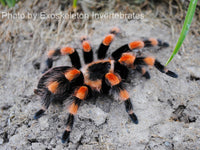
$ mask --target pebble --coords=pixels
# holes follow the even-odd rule
[[[4,140],[1,138],[0,139],[0,145],[2,145]]]
[[[46,146],[40,143],[32,143],[31,149],[34,150],[45,150],[46,148],[44,147]]]
[[[40,128],[41,130],[45,130],[45,129],[49,128],[48,118],[46,117],[41,118],[43,119],[39,119]]]
[[[90,119],[94,121],[95,125],[98,126],[104,123],[108,115],[107,113],[106,113],[102,110],[94,105],[85,105],[81,107],[81,110],[79,114],[79,117],[84,118]]]

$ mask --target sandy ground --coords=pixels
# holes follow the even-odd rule
[[[150,54],[156,57],[164,64],[167,60],[172,52],[178,37],[177,33],[172,32],[171,28],[167,27],[158,20],[146,17],[140,21],[114,20],[93,20],[92,23],[87,24],[81,29],[76,29],[76,23],[69,21],[58,21],[48,22],[48,20],[19,20],[5,19],[0,22],[0,86],[0,105],[1,109],[0,116],[0,149],[4,150],[17,149],[29,149],[33,150],[37,149],[54,150],[66,149],[91,150],[95,149],[120,150],[139,150],[143,149],[150,150],[174,150],[182,149],[195,150],[200,149],[200,90],[200,59],[200,37],[196,37],[190,34],[186,38],[182,50],[168,66],[169,69],[174,71],[180,76],[176,80],[161,73],[154,68],[150,70],[151,76],[151,80],[143,79],[140,74],[133,73],[128,83],[128,87],[135,112],[140,120],[138,125],[133,124],[129,118],[124,108],[124,104],[114,100],[113,98],[104,96],[83,103],[78,111],[69,144],[62,144],[60,139],[65,128],[64,124],[68,114],[65,107],[59,105],[51,106],[44,116],[37,120],[33,120],[33,115],[40,107],[40,98],[33,93],[33,89],[36,88],[46,56],[46,52],[50,49],[69,45],[80,49],[79,37],[85,34],[89,35],[94,50],[97,50],[98,46],[103,38],[113,26],[120,26],[122,29],[122,36],[116,38],[109,50],[109,54],[123,44],[145,37],[155,37],[169,42],[171,46],[165,49],[160,49],[157,47],[149,49],[143,49],[144,53]],[[67,55],[55,63],[55,66],[64,65],[71,65]],[[82,56],[81,50],[78,50]],[[84,24],[83,20],[80,24]]]

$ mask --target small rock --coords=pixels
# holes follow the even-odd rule
[[[40,128],[41,130],[45,130],[45,129],[49,128],[48,118],[42,117],[44,118],[39,119]]]
[[[79,150],[85,150],[85,149],[89,150],[93,150],[93,145],[81,145],[80,147],[79,145]]]
[[[4,141],[1,137],[0,140],[0,145],[2,145]]]
[[[70,138],[71,136],[70,140],[74,143],[78,143],[81,139],[81,137],[82,137],[84,132],[77,129],[78,130],[75,130],[71,133]]]
[[[106,119],[108,114],[103,111],[99,108],[93,105],[85,105],[81,107],[81,110],[79,114],[79,117],[84,118],[90,119],[94,121],[95,125],[98,126],[104,123]]]
[[[45,150],[46,148],[44,147],[46,146],[40,143],[32,143],[31,149],[34,150]]]

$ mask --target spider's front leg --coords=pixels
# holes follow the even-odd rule
[[[110,90],[117,94],[117,96],[119,99],[119,100],[124,102],[125,106],[125,108],[132,121],[136,124],[138,124],[138,119],[134,112],[133,113],[133,108],[129,95],[128,91],[124,88],[121,82],[121,78],[118,74],[110,72],[105,75],[105,78],[103,82],[104,87],[105,89],[106,85],[112,89]]]
[[[75,90],[74,95],[74,99],[72,103],[68,108],[69,114],[66,125],[66,128],[62,136],[62,143],[68,142],[69,140],[70,134],[73,126],[74,120],[74,115],[76,115],[78,110],[78,108],[81,102],[82,101],[86,99],[90,91],[88,86],[84,85],[80,87]]]
[[[118,27],[114,27],[109,31],[111,32],[107,35],[106,36],[103,40],[99,47],[97,51],[97,55],[98,59],[104,59],[106,56],[106,54],[112,42],[117,34],[119,34],[120,30]]]

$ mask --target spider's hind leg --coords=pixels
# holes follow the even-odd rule
[[[36,120],[40,118],[45,112],[48,108],[51,102],[51,98],[52,98],[51,92],[46,89],[45,92],[40,91],[42,90],[36,89],[34,90],[35,94],[42,94],[39,96],[41,96],[43,101],[42,104],[42,108],[38,111],[35,113],[34,118]],[[42,92],[43,93],[38,93],[38,92]]]
[[[143,64],[141,65],[155,66],[160,72],[164,73],[169,76],[175,78],[179,77],[178,76],[177,74],[169,70],[156,59],[152,57],[137,57],[135,60],[134,65],[139,65]]]
[[[149,75],[149,73],[145,70],[144,69],[144,68],[139,67],[142,66],[155,66],[160,72],[165,73],[165,74],[174,78],[177,78],[178,76],[177,74],[169,70],[156,59],[152,57],[149,56],[145,57],[141,57],[143,56],[136,57],[134,54],[130,53],[123,53],[119,60],[117,61],[122,65],[124,65],[129,68],[135,69],[135,68],[144,75],[145,75],[147,79]]]

